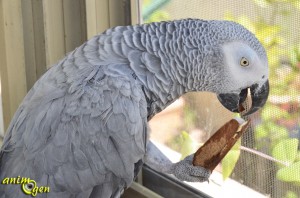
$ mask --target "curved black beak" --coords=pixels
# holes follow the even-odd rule
[[[269,93],[269,81],[266,81],[263,85],[259,87],[259,85],[255,84],[248,88],[242,90],[239,94],[229,94],[231,93],[225,94],[219,94],[218,97],[219,100],[224,107],[233,112],[239,113],[241,112],[240,108],[242,103],[246,100],[249,88],[250,91],[252,103],[252,104],[251,108],[242,116],[247,116],[255,112],[261,108],[263,107],[267,100]]]

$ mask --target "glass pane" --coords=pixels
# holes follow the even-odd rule
[[[191,0],[187,1],[175,0],[143,0],[143,19],[145,23],[156,21],[190,18],[226,20],[233,20],[243,25],[253,32],[266,48],[269,60],[270,78],[270,94],[268,102],[262,110],[251,116],[251,126],[242,138],[239,149],[231,153],[227,159],[229,163],[223,162],[214,170],[210,183],[190,184],[215,197],[226,197],[236,195],[240,198],[239,191],[248,197],[284,197],[289,198],[300,197],[300,153],[299,149],[300,129],[299,125],[300,117],[299,107],[300,101],[300,1],[290,0],[238,0],[234,1],[216,0]],[[150,125],[152,130],[151,139],[175,151],[169,151],[169,156],[175,161],[195,151],[222,125],[235,116],[222,107],[213,93],[189,93],[178,100],[150,121]]]

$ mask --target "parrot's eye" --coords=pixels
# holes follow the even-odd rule
[[[249,61],[244,57],[242,57],[240,61],[240,65],[244,67],[249,66]]]

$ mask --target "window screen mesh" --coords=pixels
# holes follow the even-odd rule
[[[263,110],[254,114],[250,117],[252,125],[242,138],[237,163],[234,158],[229,158],[229,165],[220,165],[216,170],[223,173],[225,178],[230,172],[230,178],[249,187],[267,197],[281,197],[292,198],[300,197],[300,153],[299,149],[300,129],[300,114],[299,110],[300,96],[300,1],[294,0],[239,0],[231,1],[209,0],[143,0],[143,22],[148,22],[186,18],[215,19],[223,19],[232,20],[242,24],[255,34],[265,47],[268,55],[270,74],[270,94],[269,99]],[[194,93],[185,95],[172,106],[155,117],[150,124],[152,131],[151,138],[170,147],[184,155],[195,150],[215,131],[234,116],[222,107],[216,99],[216,95],[209,93]],[[233,172],[227,170],[233,169]]]

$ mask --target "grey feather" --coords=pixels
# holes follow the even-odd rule
[[[14,116],[8,129],[0,153],[0,180],[6,177],[20,176],[29,177],[35,180],[38,186],[50,186],[49,197],[119,197],[125,188],[130,186],[145,157],[148,134],[147,121],[183,94],[190,91],[208,91],[220,93],[229,89],[228,73],[224,66],[223,55],[220,51],[220,46],[232,41],[242,41],[255,50],[261,59],[266,60],[265,52],[255,37],[248,31],[236,23],[223,21],[207,21],[192,19],[113,28],[94,37],[70,53],[45,73],[35,84],[24,99]],[[26,197],[16,185],[0,185],[0,197]],[[185,178],[185,167],[192,168],[180,163],[171,168],[179,178]]]

